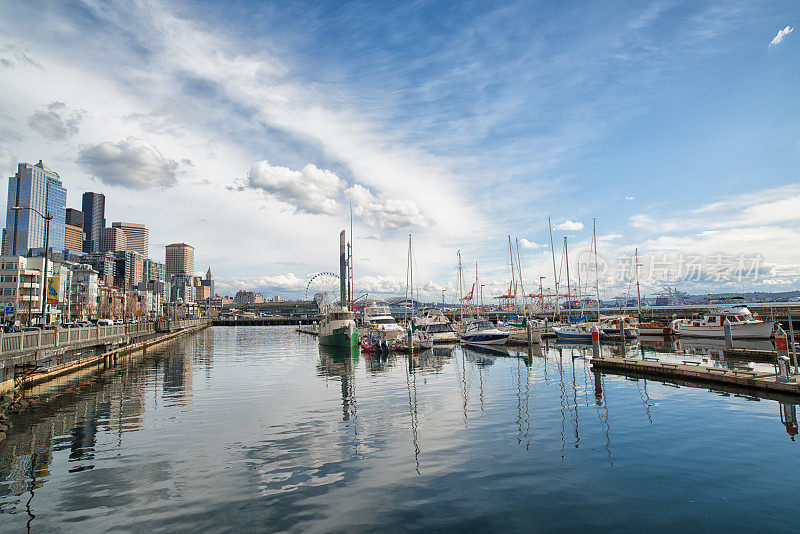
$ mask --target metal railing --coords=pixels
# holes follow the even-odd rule
[[[101,342],[118,340],[127,336],[136,337],[166,331],[174,331],[210,323],[207,319],[188,319],[182,320],[165,321],[160,323],[152,322],[145,322],[107,326],[92,326],[88,327],[51,330],[28,331],[13,333],[0,333],[0,358],[18,353],[45,349],[66,348],[70,346],[94,341]]]

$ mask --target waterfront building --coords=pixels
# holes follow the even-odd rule
[[[114,252],[127,250],[127,245],[126,234],[122,229],[114,227],[110,227],[101,229],[99,236],[99,251],[104,252]]]
[[[196,288],[190,283],[185,283],[179,284],[173,283],[171,289],[171,302],[194,303],[196,302]]]
[[[80,264],[72,267],[72,279],[67,297],[69,304],[68,310],[70,320],[85,320],[92,319],[97,317],[99,279],[98,278],[99,273],[88,264]]]
[[[85,192],[82,197],[82,209],[84,216],[84,221],[83,228],[85,233],[84,252],[89,253],[99,251],[100,232],[106,225],[104,214],[105,202],[105,197],[102,193]]]
[[[14,308],[13,319],[24,324],[30,324],[40,322],[44,283],[42,272],[44,267],[44,257],[27,257],[15,255],[1,255],[0,260],[0,296],[4,305],[3,310],[9,306]],[[46,304],[46,323],[59,320],[60,311],[57,305]],[[48,276],[60,273],[60,264],[48,263]],[[11,320],[9,316],[4,320]]]
[[[59,175],[45,166],[41,160],[37,164],[19,163],[17,173],[8,179],[8,189],[6,223],[3,233],[3,253],[10,255],[26,255],[31,248],[44,248],[46,220],[31,210],[12,210],[16,206],[35,209],[45,216],[48,212],[54,218],[50,221],[49,236],[50,249],[59,251],[64,248],[64,229],[66,213],[66,190],[63,186]]]
[[[142,258],[149,258],[149,228],[143,224],[128,222],[113,222],[112,227],[121,229],[124,232],[126,240],[126,246],[125,250],[134,251],[138,252]]]
[[[258,304],[264,302],[263,294],[257,292],[238,290],[234,298],[234,302],[237,304]]]
[[[176,274],[189,275],[194,275],[194,247],[184,243],[175,243],[166,246],[166,274],[168,278]]]

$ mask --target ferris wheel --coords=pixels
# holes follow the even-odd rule
[[[305,297],[306,301],[312,299],[316,301],[321,311],[327,310],[340,300],[340,280],[338,275],[330,272],[321,272],[311,276],[306,286]]]

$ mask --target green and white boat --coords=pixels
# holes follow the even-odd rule
[[[319,325],[319,344],[323,346],[349,348],[359,345],[359,331],[355,321],[355,316],[353,312],[345,308],[332,309],[325,313]]]

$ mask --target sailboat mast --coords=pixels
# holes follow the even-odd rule
[[[406,284],[405,300],[404,313],[404,322],[408,323],[407,322],[408,301],[409,291],[409,285],[410,287],[409,279],[411,271],[411,236],[409,233],[409,243],[407,255],[407,261]],[[413,285],[412,287],[412,300],[413,298]]]
[[[475,268],[475,285],[473,291],[474,303],[475,301],[476,318],[480,318],[480,311],[479,304],[482,304],[482,302],[479,303],[479,296],[482,296],[480,292],[480,288],[478,282],[478,265],[476,261]]]
[[[550,239],[551,249],[551,253],[553,268],[554,277],[555,293],[555,312],[557,318],[559,314],[559,306],[558,281],[556,267],[554,248],[552,230],[551,218],[548,216],[548,222]]]
[[[596,321],[600,322],[600,305],[599,282],[599,274],[597,258],[597,250],[596,227],[596,218],[593,218],[593,236],[594,254],[595,278],[596,296],[597,301],[596,310],[596,315],[597,313]]]
[[[413,322],[414,314],[414,296],[413,273],[413,261],[412,238],[410,233],[409,235],[409,263],[410,277],[411,299],[411,319]]]
[[[514,299],[513,304],[516,308],[517,303],[516,300],[516,283],[513,252],[511,240],[509,233],[508,237],[509,255],[510,265],[511,281],[509,289],[510,294],[514,294]]]
[[[462,324],[464,320],[463,305],[463,281],[462,264],[460,250],[457,252],[458,260],[458,271],[459,293],[460,313],[461,319]]]
[[[568,253],[567,236],[564,236],[564,249],[566,265],[566,275],[567,279],[568,293],[566,305],[568,308],[568,313],[571,318],[571,290],[570,285],[569,264]]]
[[[521,263],[519,251],[519,239],[515,238],[516,249],[517,267],[517,271],[519,278],[520,286],[520,290],[522,294],[522,302],[523,312],[526,318],[528,314],[525,298],[526,296],[524,288],[524,284],[522,274]]]
[[[639,280],[639,276],[638,271],[639,273],[638,252],[638,246],[635,250],[635,266],[637,294],[637,305],[639,318],[641,318],[642,313],[641,310],[640,285]]]

